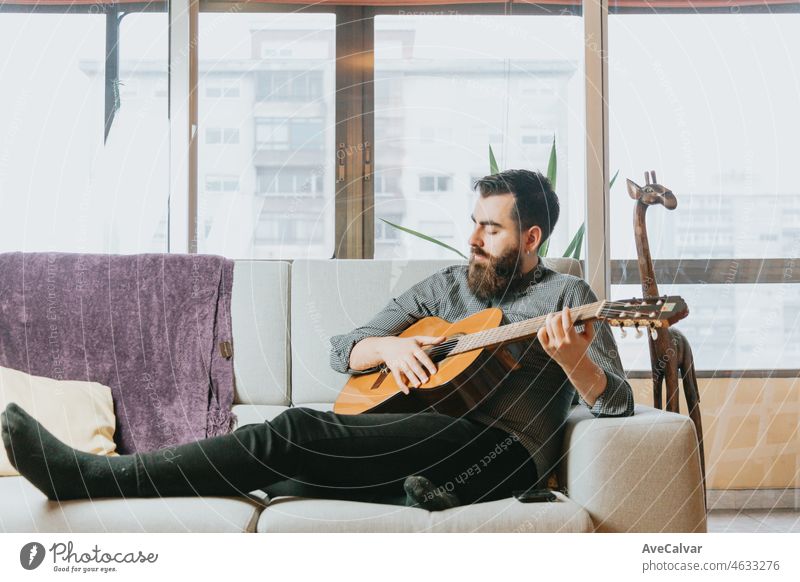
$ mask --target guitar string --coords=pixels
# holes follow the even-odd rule
[[[483,343],[488,342],[490,343],[505,336],[514,335],[526,335],[538,330],[546,321],[547,315],[528,320],[494,328],[471,334],[465,344],[470,345],[477,342]],[[581,318],[585,315],[594,311],[597,304],[591,304],[587,306],[582,306],[574,309],[574,317]]]
[[[526,335],[535,331],[545,323],[547,315],[535,317],[528,320],[477,332],[458,338],[446,341],[433,347],[428,355],[435,356],[450,354],[459,343],[464,344],[461,351],[466,352],[495,343],[510,334],[517,336]],[[608,318],[613,316],[622,317],[626,309],[619,308],[612,306],[602,306],[598,316]],[[585,315],[592,313],[601,302],[590,304],[573,309],[574,316],[578,320]]]
[[[454,340],[449,340],[434,347],[428,354],[437,356],[444,353],[449,353],[458,343],[463,343],[465,348],[475,343],[489,345],[509,334],[514,335],[527,335],[529,327],[533,331],[546,322],[546,316],[539,316],[528,320],[474,333]],[[575,317],[580,318],[589,313],[593,313],[599,302],[585,306],[581,306],[573,310]],[[463,351],[469,351],[481,346],[476,346],[475,348],[465,349]],[[526,333],[518,333],[524,329]]]

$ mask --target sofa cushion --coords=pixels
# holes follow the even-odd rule
[[[289,263],[285,261],[237,260],[234,267],[234,279],[231,302],[235,378],[236,386],[235,403],[289,405],[289,320]]]
[[[594,528],[588,512],[558,492],[559,501],[548,503],[522,503],[513,498],[481,503],[433,512],[417,508],[365,502],[295,497],[278,497],[272,500],[258,520],[257,532],[266,533],[315,531],[332,533],[353,532],[523,532],[590,532]]]
[[[95,454],[118,455],[114,438],[116,422],[111,389],[97,382],[69,380],[60,380],[39,376],[0,366],[0,411],[5,410],[8,403],[14,402],[34,417],[48,430],[63,442],[78,450]],[[9,461],[4,447],[0,447],[0,476],[20,475]]]
[[[107,498],[92,500],[51,501],[22,476],[0,477],[0,531],[5,532],[178,532],[253,532],[263,505],[254,498],[216,497],[133,498],[121,499]]]

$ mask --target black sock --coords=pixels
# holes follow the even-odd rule
[[[0,424],[2,428],[2,440],[10,462],[20,473],[52,500],[63,500],[102,497],[138,496],[135,455],[113,456],[97,455],[76,450],[63,443],[18,405],[12,401],[0,416]]]
[[[418,507],[432,511],[438,511],[458,506],[462,503],[454,493],[448,492],[442,487],[436,487],[431,481],[424,477],[419,475],[414,475],[406,478],[404,484],[404,488],[407,497],[406,502],[406,506]]]

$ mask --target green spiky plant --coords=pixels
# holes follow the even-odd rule
[[[568,257],[580,260],[581,251],[585,228],[585,223],[582,223],[565,250],[563,257]],[[468,261],[465,255],[455,248],[427,235],[380,218],[384,222],[393,227],[443,247],[452,251]],[[557,175],[557,166],[556,143],[554,136],[550,152],[547,170],[547,177],[551,185],[555,186]],[[490,174],[496,174],[500,172],[492,147],[489,144],[489,160]],[[538,252],[540,257],[546,257],[549,247],[549,238],[540,245]],[[610,181],[609,188],[613,187],[619,171],[617,171]]]
[[[582,248],[582,244],[585,230],[585,222],[581,224],[564,252],[563,257],[568,257],[579,260]],[[555,187],[557,175],[557,161],[555,135],[553,141],[551,148],[547,171],[547,177],[551,185]],[[549,238],[540,245],[538,253],[540,257],[546,257],[549,247]],[[619,170],[616,171],[609,184],[609,189],[612,187],[617,177]],[[490,160],[494,158],[490,145]]]

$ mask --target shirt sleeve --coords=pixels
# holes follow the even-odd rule
[[[595,336],[588,350],[588,357],[604,371],[607,379],[606,390],[598,397],[593,406],[589,406],[576,390],[579,402],[588,408],[595,417],[610,417],[629,416],[633,414],[634,404],[632,388],[625,374],[614,337],[610,325],[605,321],[597,320],[592,323],[595,330]],[[579,278],[576,283],[567,293],[564,304],[571,308],[598,301],[597,297],[587,282]]]
[[[378,370],[380,365],[361,371],[351,369],[349,363],[351,351],[358,342],[368,337],[396,336],[418,320],[436,314],[438,305],[444,291],[445,272],[449,267],[419,282],[397,297],[390,300],[383,309],[365,324],[345,334],[331,336],[330,366],[337,372],[356,375],[370,373]]]

